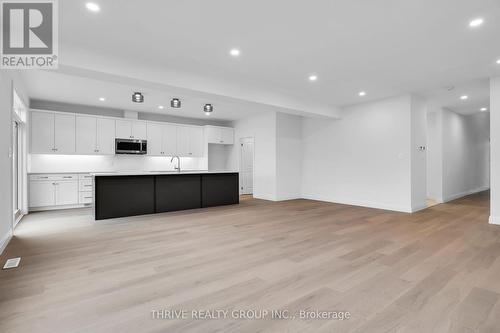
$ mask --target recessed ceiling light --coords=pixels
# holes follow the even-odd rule
[[[164,106],[163,105],[159,105],[158,108],[159,109],[164,109]]]
[[[144,95],[142,93],[138,92],[134,92],[132,96],[132,101],[136,103],[143,103],[144,101]]]
[[[177,98],[174,98],[172,99],[170,104],[172,108],[180,108],[181,106],[181,100]]]
[[[362,97],[366,95],[366,92],[364,91],[362,91],[357,94]]]
[[[103,102],[107,99],[105,97],[101,97],[100,96],[99,101]]]
[[[318,77],[317,75],[313,74],[311,75],[310,75],[308,79],[310,80],[308,81],[313,81],[311,82],[317,81]]]
[[[459,98],[462,100],[467,100],[468,98],[468,96],[467,95],[463,95]]]
[[[230,55],[234,57],[238,57],[240,54],[240,50],[238,49],[231,49],[230,51]]]
[[[498,64],[500,64],[500,59],[499,59],[495,62]]]
[[[473,28],[481,26],[484,22],[485,21],[481,18],[477,18],[470,21],[469,26]]]
[[[484,112],[488,110],[486,107],[484,107],[479,110],[483,112]]]
[[[100,6],[98,4],[90,2],[86,3],[86,8],[90,11],[95,12],[99,12],[100,10]]]

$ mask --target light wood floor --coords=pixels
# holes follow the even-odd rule
[[[21,268],[0,273],[0,332],[222,332],[500,332],[500,227],[488,225],[488,193],[481,193],[411,215],[372,209],[303,200],[274,203],[245,198],[240,205],[157,215],[93,222],[88,210],[79,210],[35,213],[24,219],[16,231],[16,236],[0,259],[22,255]],[[162,309],[290,310],[349,311],[353,317],[349,320],[160,320],[152,318],[151,311]]]

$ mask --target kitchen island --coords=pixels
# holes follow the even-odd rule
[[[239,204],[239,180],[238,173],[233,171],[201,171],[165,172],[159,171],[157,172],[121,173],[98,173],[92,174],[94,183],[94,216],[96,220],[183,210],[234,204]]]

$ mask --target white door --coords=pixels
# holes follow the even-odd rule
[[[36,112],[31,112],[31,153],[54,153],[54,113]]]
[[[189,127],[189,149],[188,156],[193,157],[203,157],[204,145],[203,129],[200,127]]]
[[[151,123],[147,123],[147,151],[148,155],[156,156],[163,155],[162,142],[162,138],[163,126],[159,124]]]
[[[190,156],[189,153],[189,127],[183,126],[177,126],[176,137],[176,141],[177,149],[176,149],[178,156]]]
[[[97,122],[95,117],[76,116],[76,152],[79,154],[95,154],[96,152],[97,126]]]
[[[169,156],[176,156],[177,154],[177,127],[173,125],[164,125],[163,127],[162,140],[162,144],[164,155]]]
[[[97,141],[96,148],[98,154],[111,155],[115,153],[115,120],[102,118],[97,118]]]
[[[253,194],[253,179],[254,157],[254,142],[253,138],[242,138],[240,141],[241,156],[240,169],[240,188],[241,194]]]
[[[75,115],[54,114],[54,130],[55,136],[54,138],[56,153],[61,154],[75,153],[76,149],[75,140],[76,135],[75,126]]]
[[[78,181],[63,181],[59,182],[55,182],[55,205],[65,205],[78,204],[79,197],[78,196],[79,192],[78,191]]]
[[[29,207],[36,207],[53,206],[55,203],[55,184],[51,181],[36,181],[34,182],[30,182],[29,199]]]
[[[137,139],[146,140],[147,138],[147,126],[145,122],[133,121],[132,124],[132,137],[133,139]]]
[[[132,137],[132,122],[128,120],[116,120],[116,138],[127,139],[131,139]]]
[[[221,131],[221,140],[223,144],[233,144],[234,142],[234,132],[233,128],[222,128]]]

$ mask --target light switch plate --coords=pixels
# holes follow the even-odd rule
[[[16,258],[12,258],[8,259],[3,267],[3,269],[7,269],[14,268],[18,267],[21,259],[22,258],[18,257]]]

